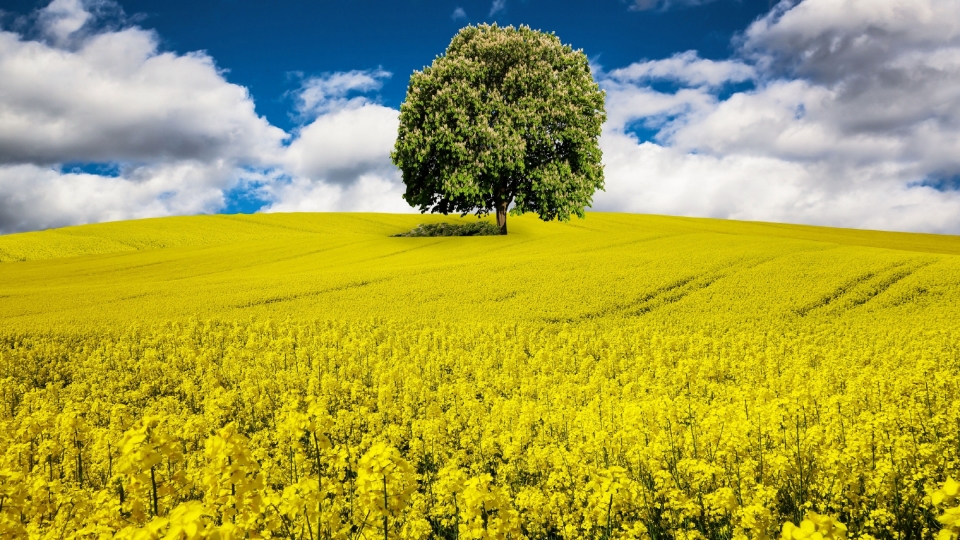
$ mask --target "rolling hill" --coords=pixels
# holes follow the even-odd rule
[[[806,318],[822,315],[853,318],[863,314],[921,318],[958,316],[960,273],[960,237],[868,231],[706,219],[591,213],[587,219],[545,224],[528,215],[512,219],[508,237],[430,238],[391,238],[419,223],[441,221],[442,216],[359,214],[288,214],[178,217],[80,226],[0,237],[0,319],[12,328],[96,327],[200,317],[241,318],[265,315],[303,319],[362,319],[366,318],[568,322],[626,317],[673,321],[693,317],[701,321],[760,321],[769,317]]]

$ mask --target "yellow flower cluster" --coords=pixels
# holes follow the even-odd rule
[[[832,517],[821,515],[814,512],[808,512],[805,518],[799,526],[789,522],[785,523],[782,530],[781,540],[842,540],[846,539],[847,533],[847,527]]]
[[[960,535],[960,483],[950,477],[946,481],[941,488],[934,492],[931,498],[933,504],[938,507],[944,507],[944,513],[936,519],[944,526],[937,536],[937,540],[956,540]]]
[[[193,320],[147,330],[131,329],[112,334],[9,335],[0,343],[0,538],[296,538],[300,539],[421,538],[774,539],[783,540],[957,538],[958,483],[950,479],[960,473],[960,328],[927,329],[805,323],[776,324],[752,334],[707,327],[682,329],[623,321],[569,325],[479,324]]]

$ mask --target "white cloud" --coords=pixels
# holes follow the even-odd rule
[[[803,113],[791,126],[816,137],[817,145],[809,145],[809,156],[830,151],[832,159],[854,161],[879,159],[913,165],[919,175],[931,172],[960,174],[960,159],[957,152],[960,139],[960,24],[960,3],[941,0],[906,1],[890,0],[831,2],[808,0],[794,6],[784,4],[746,30],[742,49],[775,78],[802,80],[790,102],[775,103],[769,96],[780,92],[775,84],[747,100],[755,116],[784,117],[784,108],[795,107]],[[782,139],[768,145],[771,152],[782,152],[785,143]],[[737,141],[714,138],[710,145],[732,145]],[[753,125],[746,134],[755,139],[762,136]]]
[[[462,7],[458,7],[452,12],[451,19],[455,21],[467,19],[467,15],[465,11]]]
[[[648,128],[658,128],[664,137],[674,129],[677,118],[685,122],[689,118],[706,114],[719,104],[714,90],[729,83],[740,83],[757,78],[753,67],[738,61],[715,61],[699,58],[695,51],[687,51],[663,60],[637,62],[626,67],[604,72],[598,65],[593,68],[606,92],[607,125],[622,129],[632,123],[639,120]],[[650,84],[665,81],[681,85],[674,93],[655,90]]]
[[[297,96],[297,109],[304,116],[317,115],[339,110],[359,107],[372,102],[367,96],[357,95],[380,89],[383,83],[383,79],[391,77],[390,73],[379,68],[374,70],[358,70],[330,73],[304,80]]]
[[[238,181],[245,166],[266,166],[280,159],[286,134],[255,114],[253,102],[245,88],[226,82],[210,57],[200,52],[182,55],[159,52],[156,34],[136,27],[96,31],[93,10],[110,8],[105,2],[84,4],[74,0],[56,0],[37,13],[38,34],[47,41],[29,40],[14,32],[0,30],[0,233],[117,219],[215,211],[223,206],[223,193]],[[116,176],[60,172],[60,164],[69,163],[113,163],[120,172]]]
[[[328,112],[300,130],[299,135],[290,145],[285,161],[288,170],[296,175],[339,184],[351,182],[366,172],[377,171],[381,172],[394,170],[389,155],[393,147],[399,123],[397,110],[380,105],[368,103],[356,108],[349,108]]]
[[[245,88],[226,82],[209,56],[199,53],[183,55],[158,52],[156,35],[137,27],[95,35],[85,40],[76,50],[62,49],[36,41],[25,41],[15,33],[0,31],[0,163],[50,163],[76,161],[231,158],[256,160],[276,149],[286,134],[255,114],[253,102]]]
[[[818,82],[833,83],[855,76],[871,78],[885,75],[887,69],[896,64],[896,58],[960,47],[960,3],[952,0],[807,0],[800,2],[785,0],[747,29],[742,38],[744,52],[771,68],[812,78]],[[904,67],[911,68],[914,62],[908,62]]]
[[[348,184],[338,184],[314,181],[300,177],[285,183],[273,183],[264,190],[265,196],[275,202],[262,210],[266,212],[307,212],[330,211],[349,211],[403,213],[413,211],[402,198],[404,188],[397,172],[383,174],[365,173],[359,176],[356,181]]]
[[[297,112],[306,124],[296,132],[288,147],[282,143],[291,136],[256,115],[253,100],[245,88],[228,82],[210,57],[203,53],[179,54],[159,51],[157,35],[137,27],[97,28],[97,13],[116,6],[105,1],[56,0],[35,14],[37,41],[11,31],[0,30],[0,233],[110,220],[218,211],[225,206],[225,192],[242,185],[259,185],[269,204],[279,208],[291,204],[298,185],[314,202],[324,193],[332,194],[327,209],[406,206],[396,193],[399,183],[388,157],[397,128],[397,113],[363,94],[379,89],[389,73],[380,69],[327,74],[305,79],[297,94]],[[117,170],[116,176],[60,171],[64,163],[107,163]],[[355,198],[366,195],[374,198],[364,203]]]
[[[506,0],[493,0],[490,11],[488,15],[490,18],[499,12],[504,10],[506,6]]]
[[[635,122],[639,122],[649,129],[656,129],[666,137],[679,118],[682,121],[696,113],[705,114],[716,107],[718,100],[714,95],[704,89],[681,89],[674,93],[659,92],[652,88],[604,81],[603,86],[606,92],[607,126],[617,126],[622,130]]]
[[[390,159],[399,124],[399,111],[379,104],[358,92],[368,92],[381,88],[382,79],[391,76],[386,71],[378,70],[341,72],[305,80],[298,97],[299,109],[302,114],[313,114],[315,118],[297,131],[296,137],[289,145],[280,162],[291,178],[263,190],[262,198],[271,202],[264,211],[374,210],[399,212],[412,211],[401,197],[403,190],[399,174]]]
[[[622,83],[636,83],[657,79],[674,81],[693,86],[707,86],[714,87],[729,83],[743,82],[756,78],[756,73],[753,67],[739,60],[716,61],[699,58],[696,51],[686,51],[661,60],[638,62],[623,68],[616,69],[606,74],[605,78]]]
[[[30,164],[0,165],[0,231],[8,232],[40,229],[78,224],[151,217],[215,212],[224,205],[223,190],[237,182],[239,173],[234,167],[221,163],[206,163],[194,161],[180,161],[175,163],[159,164],[134,168],[116,177],[81,173],[62,173],[58,169]]]
[[[823,163],[799,163],[767,156],[735,154],[721,155],[690,154],[678,149],[649,142],[640,143],[631,135],[608,130],[601,138],[605,165],[606,190],[595,195],[593,209],[605,211],[624,211],[659,214],[815,224],[876,229],[956,233],[960,208],[960,192],[940,192],[928,187],[909,187],[904,172],[885,164],[838,171]],[[839,173],[850,175],[843,186],[823,180]]]
[[[960,233],[960,192],[932,189],[930,179],[955,177],[960,171],[960,10],[960,3],[937,0],[807,0],[781,3],[772,13],[752,24],[739,41],[741,59],[714,64],[687,53],[661,61],[640,63],[601,76],[608,93],[608,121],[602,141],[607,166],[608,194],[598,195],[595,208],[923,231]],[[631,123],[659,130],[654,143],[641,143],[629,135]],[[720,99],[718,89],[726,83],[753,80],[757,87]],[[666,80],[682,86],[675,92],[656,92],[651,83]],[[641,188],[647,196],[628,196]]]
[[[43,34],[55,43],[60,44],[66,43],[72,35],[81,29],[93,17],[80,0],[53,0],[49,5],[39,10],[38,17]]]

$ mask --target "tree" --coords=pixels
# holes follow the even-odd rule
[[[506,218],[510,203],[516,203],[511,213],[536,212],[542,220],[569,220],[572,214],[582,218],[595,190],[603,188],[603,172],[598,138],[604,118],[604,93],[592,77],[586,55],[560,42],[558,36],[533,30],[528,27],[499,27],[495,25],[466,26],[453,38],[444,55],[437,57],[430,66],[412,74],[400,115],[400,126],[392,159],[401,171],[406,188],[404,199],[422,212],[495,214],[502,235],[507,233]]]

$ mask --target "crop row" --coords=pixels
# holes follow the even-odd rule
[[[776,324],[754,332],[630,323],[563,325],[453,325],[438,323],[244,321],[196,320],[144,330],[133,328],[106,335],[10,334],[0,340],[0,537],[68,538],[253,537],[284,538],[608,538],[692,539],[855,537],[898,540],[957,536],[956,484],[947,481],[960,473],[960,335],[955,327],[930,330],[884,325],[846,327],[814,321],[802,328]]]

